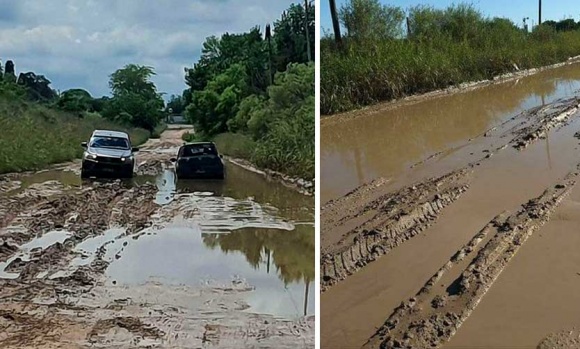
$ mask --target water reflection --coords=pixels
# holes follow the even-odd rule
[[[225,234],[202,233],[202,238],[205,245],[212,249],[218,248],[226,254],[234,252],[242,252],[250,265],[257,270],[264,269],[268,274],[274,266],[278,275],[285,285],[295,282],[311,282],[314,278],[314,260],[315,252],[314,227],[310,225],[297,225],[294,231],[289,232],[276,229],[242,229]]]
[[[459,142],[478,136],[490,127],[523,110],[567,96],[573,95],[580,87],[580,65],[576,64],[539,73],[529,77],[464,93],[455,94],[415,103],[406,103],[383,112],[339,122],[334,121],[331,117],[322,121],[321,144],[321,202],[343,195],[350,190],[379,176],[391,177],[399,175],[409,165],[439,151],[445,151]]]

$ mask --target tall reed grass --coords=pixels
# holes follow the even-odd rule
[[[485,19],[481,16],[472,16],[463,33],[460,28],[436,30],[407,38],[375,40],[350,40],[347,36],[344,48],[338,49],[330,37],[321,39],[321,114],[328,115],[368,105],[443,88],[465,82],[482,80],[517,70],[539,67],[564,61],[573,56],[580,55],[580,31],[557,32],[547,26],[540,26],[530,33],[525,32],[504,19]],[[452,9],[437,14],[439,23],[458,23],[457,17],[462,15]],[[419,12],[428,10],[415,8],[416,20],[420,20]]]

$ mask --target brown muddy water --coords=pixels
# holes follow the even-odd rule
[[[169,159],[181,144],[182,129],[163,132],[161,139],[148,141],[137,155],[136,176],[130,180],[81,180],[79,161],[60,165],[53,170],[0,176],[0,339],[0,348],[121,348],[132,347],[187,348],[209,347],[222,348],[255,347],[310,348],[314,346],[314,199],[228,162],[226,181],[177,181]]]
[[[80,265],[89,264],[94,253],[103,246],[107,246],[106,260],[112,262],[107,269],[108,282],[122,285],[140,284],[153,279],[168,284],[181,284],[193,286],[212,280],[244,279],[256,289],[249,293],[246,300],[250,306],[247,311],[289,318],[295,318],[314,314],[315,301],[312,283],[314,279],[314,200],[274,182],[268,182],[258,175],[228,163],[228,178],[224,181],[201,181],[189,180],[177,181],[172,170],[166,170],[156,176],[138,176],[126,182],[127,187],[153,182],[157,187],[156,202],[164,206],[179,197],[196,210],[196,218],[171,222],[168,226],[147,229],[138,239],[123,235],[123,229],[112,229],[97,237],[84,241],[75,248],[87,255],[71,261],[71,272]],[[41,172],[16,178],[21,183],[20,187],[4,194],[15,194],[35,184],[56,181],[73,190],[92,186],[90,181],[81,180],[73,171],[42,171]],[[46,248],[57,242],[62,242],[72,234],[63,231],[55,231],[21,246],[23,252],[39,247]],[[0,278],[11,276],[0,270]],[[68,274],[60,271],[55,277]],[[10,264],[10,259],[0,266]]]
[[[395,106],[383,112],[324,119],[322,130],[322,195],[324,204],[321,211],[321,342],[323,348],[498,348],[575,347],[580,320],[572,305],[577,303],[580,271],[576,252],[578,224],[578,183],[580,171],[580,65],[576,64],[544,72],[518,80],[461,93]]]
[[[468,139],[473,138],[521,111],[563,97],[571,95],[580,88],[580,63],[555,69],[544,71],[528,77],[471,91],[422,101],[407,105],[401,102],[399,107],[396,103],[384,111],[347,119],[337,115],[321,119],[321,203],[341,196],[357,187],[378,177],[391,178],[401,176],[409,166],[439,152],[452,152],[455,146]]]

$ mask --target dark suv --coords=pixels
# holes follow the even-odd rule
[[[213,142],[198,142],[194,143],[186,144],[180,147],[176,158],[170,160],[175,163],[175,170],[178,179],[192,178],[215,179],[224,179],[226,174],[225,167],[222,158]]]
[[[84,141],[81,145],[86,149],[83,155],[81,171],[81,178],[87,178],[93,176],[116,176],[130,179],[133,175],[135,161],[133,153],[139,150],[136,148],[132,148],[129,135],[123,132],[103,130],[95,130],[92,135],[88,143]]]

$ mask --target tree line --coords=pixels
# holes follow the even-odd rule
[[[7,60],[3,70],[0,64],[0,90],[5,96],[8,92],[13,97],[18,97],[43,104],[66,111],[76,113],[81,117],[87,112],[99,113],[104,117],[121,125],[142,128],[152,132],[163,119],[165,102],[150,78],[155,74],[153,67],[131,64],[119,69],[110,75],[109,87],[111,88],[112,97],[105,96],[96,98],[84,89],[76,88],[60,92],[51,88],[51,81],[43,75],[38,75],[33,72],[21,72],[16,79],[15,63],[11,60]]]
[[[182,114],[195,126],[195,139],[223,141],[222,151],[251,160],[258,166],[310,179],[314,177],[314,111],[315,8],[312,0],[289,5],[278,19],[262,28],[257,25],[246,32],[207,37],[203,45],[200,58],[192,66],[184,68],[184,79],[187,87],[181,95],[171,95],[167,105],[151,79],[156,74],[153,67],[131,64],[117,70],[108,77],[111,96],[94,97],[85,89],[75,88],[61,92],[52,89],[50,80],[33,72],[20,73],[16,79],[15,63],[9,60],[1,74],[0,93],[15,95],[84,117],[88,113],[98,114],[108,120],[124,126],[142,128],[152,132],[169,113]]]
[[[530,31],[507,18],[486,16],[471,4],[461,3],[442,8],[423,5],[413,6],[407,9],[382,3],[378,0],[349,0],[338,9],[332,0],[334,35],[328,32],[321,40],[321,105],[321,113],[331,114],[379,102],[448,87],[469,81],[486,80],[505,73],[553,64],[580,54],[580,33],[574,20],[548,21],[536,26]]]
[[[255,27],[244,33],[226,33],[219,37],[213,36],[205,39],[200,58],[191,68],[185,68],[185,79],[188,86],[181,97],[173,96],[169,104],[183,104],[186,117],[194,124],[198,139],[212,139],[222,134],[235,134],[238,140],[246,144],[253,144],[246,155],[260,166],[306,176],[312,178],[314,173],[314,69],[315,9],[313,3],[308,1],[303,4],[293,4],[271,25],[266,25],[265,30]],[[173,111],[181,109],[173,107]]]

